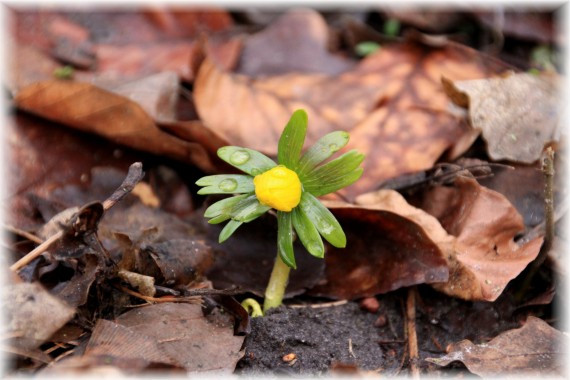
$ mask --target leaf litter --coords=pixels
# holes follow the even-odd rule
[[[79,13],[17,10],[10,14],[18,21],[12,35],[18,64],[11,66],[10,88],[16,113],[10,120],[9,159],[19,170],[10,170],[9,227],[16,240],[9,244],[15,262],[54,233],[63,235],[31,263],[20,268],[7,291],[12,300],[21,285],[33,285],[56,300],[61,317],[45,324],[43,313],[21,316],[30,297],[11,304],[10,314],[12,337],[5,346],[16,371],[43,374],[139,374],[154,371],[204,373],[362,374],[441,373],[454,369],[485,376],[504,374],[504,368],[495,367],[497,346],[519,354],[506,359],[512,371],[561,373],[558,327],[560,318],[553,312],[561,296],[553,271],[565,277],[553,254],[533,277],[532,265],[544,243],[543,176],[539,166],[544,145],[555,142],[557,172],[564,151],[559,127],[560,97],[551,76],[532,76],[502,59],[487,55],[453,35],[443,39],[428,30],[432,19],[387,12],[382,15],[402,20],[407,37],[383,38],[381,32],[363,34],[382,42],[379,51],[359,60],[346,47],[352,45],[333,16],[310,10],[289,11],[256,26],[225,11],[161,10]],[[324,261],[296,250],[300,268],[292,274],[285,307],[251,323],[235,299],[261,295],[270,272],[275,245],[275,219],[270,215],[249,224],[226,244],[217,244],[218,226],[206,224],[202,216],[205,207],[190,184],[205,173],[224,173],[228,168],[216,156],[217,148],[230,144],[246,146],[275,156],[279,133],[292,110],[303,107],[310,116],[309,141],[338,128],[352,132],[349,147],[367,152],[363,179],[330,199],[327,204],[346,229],[349,245],[345,251],[328,246]],[[121,188],[128,166],[142,158],[148,175],[109,206],[109,195]],[[407,359],[412,355],[407,316],[415,314],[420,360]],[[53,80],[53,71],[65,64],[75,67],[70,78]],[[361,299],[378,300],[378,307],[367,311],[356,306]],[[464,14],[457,17],[438,34],[465,22]],[[565,197],[564,186],[556,186],[555,206]],[[369,19],[361,23],[382,30],[380,22]],[[54,219],[64,209],[67,217]],[[498,169],[497,162],[513,169]]]

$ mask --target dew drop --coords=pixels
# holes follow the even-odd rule
[[[242,165],[246,163],[250,158],[250,154],[247,151],[243,150],[238,150],[231,154],[230,159],[229,159],[232,164],[237,165]]]
[[[320,244],[318,242],[314,241],[313,241],[309,243],[309,250],[314,253],[322,253],[322,249]]]
[[[256,176],[260,174],[262,174],[261,170],[256,168],[252,168],[254,169],[251,169],[250,174],[255,177]]]
[[[218,187],[223,191],[226,192],[230,192],[236,189],[238,185],[237,181],[235,179],[227,178],[229,179],[225,179],[219,183]]]
[[[330,224],[327,222],[321,219],[317,221],[319,222],[318,223],[319,229],[322,233],[326,234],[330,234],[333,231],[334,227]]]
[[[335,152],[339,150],[339,148],[337,144],[332,143],[332,144],[329,145],[329,150],[334,153]]]

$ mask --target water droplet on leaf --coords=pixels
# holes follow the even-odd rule
[[[227,178],[229,179],[225,179],[219,183],[218,188],[219,186],[220,190],[227,192],[230,192],[236,189],[238,185],[237,181],[235,179]]]
[[[317,254],[322,254],[322,250],[321,245],[317,242],[315,241],[313,241],[309,243],[309,250],[314,253]]]
[[[339,149],[338,145],[334,143],[329,145],[329,150],[334,153],[335,152],[339,150]]]
[[[235,165],[242,165],[246,163],[250,158],[250,154],[247,151],[243,150],[238,150],[231,154],[230,158],[230,162]]]

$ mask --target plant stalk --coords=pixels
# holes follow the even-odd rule
[[[285,264],[280,257],[278,253],[274,265],[265,294],[263,310],[265,314],[269,309],[279,307],[282,303],[283,297],[288,283],[290,267]]]

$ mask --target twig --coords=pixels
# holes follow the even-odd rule
[[[49,247],[63,236],[63,230],[60,230],[38,246],[33,250],[20,259],[10,267],[10,270],[16,272],[20,270],[21,268],[25,266],[45,252]]]
[[[108,199],[103,202],[103,207],[106,212],[109,209],[133,189],[136,184],[141,181],[144,176],[144,172],[142,170],[142,163],[138,162],[130,166],[127,176],[121,185]],[[64,230],[62,229],[43,242],[33,250],[20,259],[10,267],[10,270],[16,272],[44,253],[52,244],[60,239],[64,235]]]
[[[40,244],[44,241],[42,239],[35,235],[23,230],[11,225],[4,224],[3,227],[8,231],[16,235],[18,235],[38,244]]]
[[[545,194],[544,205],[544,211],[545,215],[544,224],[544,241],[536,259],[530,264],[529,269],[519,289],[514,296],[518,303],[521,301],[532,280],[546,259],[552,247],[554,238],[555,213],[554,210],[554,152],[552,148],[548,147],[545,152],[542,168],[545,181],[544,196]]]
[[[194,303],[198,304],[202,302],[201,301],[199,296],[184,297],[169,297],[157,298],[143,295],[135,291],[120,285],[118,285],[117,288],[122,291],[130,295],[143,300],[150,303],[165,303],[169,302],[188,303]]]
[[[410,369],[411,374],[413,379],[420,379],[420,374],[418,364],[419,357],[418,352],[417,337],[415,319],[416,321],[416,309],[415,300],[417,291],[415,286],[408,289],[408,292],[406,308],[408,340],[409,345]]]

